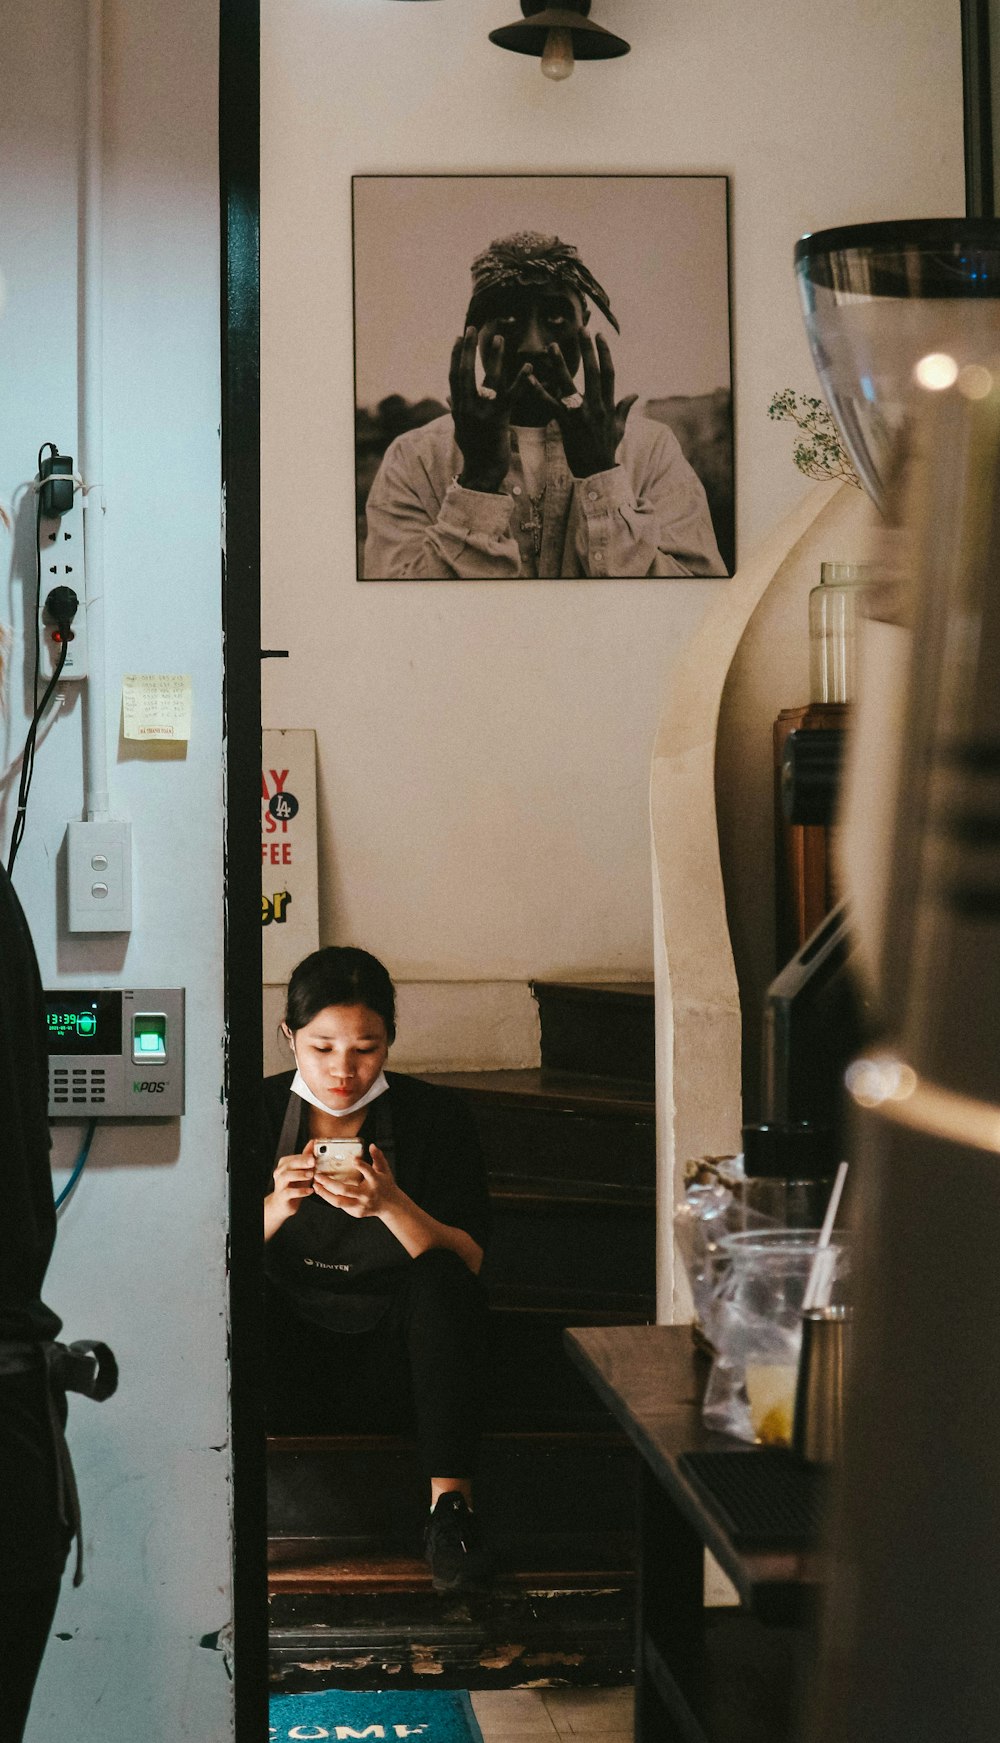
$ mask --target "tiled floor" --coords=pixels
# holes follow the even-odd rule
[[[632,1743],[633,1690],[628,1687],[614,1689],[508,1690],[472,1692],[471,1700],[486,1743],[556,1743],[557,1738],[566,1743],[579,1739],[581,1743]]]

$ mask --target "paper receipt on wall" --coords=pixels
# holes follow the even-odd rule
[[[190,676],[178,674],[126,674],[123,678],[122,699],[124,739],[129,740],[188,741],[191,735],[192,693]]]

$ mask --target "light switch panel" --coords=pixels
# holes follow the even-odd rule
[[[67,830],[68,929],[75,932],[129,932],[132,924],[131,859],[131,824],[118,820],[96,822],[70,821]]]

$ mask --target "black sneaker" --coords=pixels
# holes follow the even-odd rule
[[[448,1491],[439,1496],[424,1531],[424,1554],[430,1565],[433,1589],[441,1594],[481,1588],[489,1581],[490,1559],[482,1544],[478,1521],[459,1491]]]

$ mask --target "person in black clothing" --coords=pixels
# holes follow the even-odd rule
[[[424,1543],[436,1591],[453,1591],[481,1583],[488,1569],[472,1505],[486,1355],[487,1313],[479,1274],[489,1230],[489,1202],[482,1153],[473,1123],[459,1094],[383,1068],[395,1033],[395,995],[390,975],[376,957],[354,947],[325,947],[298,964],[290,980],[283,1028],[297,1068],[265,1081],[263,1104],[266,1165],[264,1220],[268,1313],[267,1375],[269,1428],[279,1432],[359,1432],[414,1427],[432,1506]],[[318,1169],[314,1145],[328,1138],[360,1139],[363,1156],[346,1180]]]
[[[50,1629],[72,1532],[62,1504],[61,1476],[44,1351],[60,1330],[61,1322],[42,1300],[41,1289],[55,1239],[56,1224],[49,1155],[46,1027],[37,961],[23,912],[5,871],[0,866],[0,1096],[4,1113],[0,1147],[3,1214],[0,1218],[0,1696],[0,1730],[9,1743],[20,1743]]]

